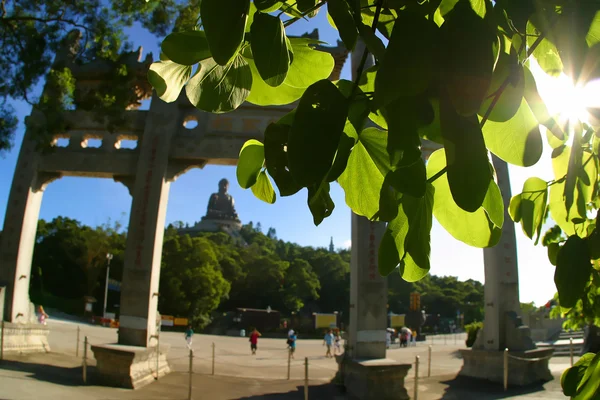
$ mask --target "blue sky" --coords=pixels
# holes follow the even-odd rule
[[[336,184],[332,185],[331,195],[336,205],[333,214],[318,227],[314,226],[306,201],[306,189],[292,197],[278,198],[274,205],[267,204],[255,198],[250,191],[240,188],[236,180],[234,167],[208,166],[203,169],[194,169],[181,176],[171,186],[167,216],[167,224],[176,221],[192,224],[204,215],[210,194],[216,191],[218,180],[226,177],[230,182],[230,193],[234,196],[238,213],[243,222],[260,221],[265,232],[268,227],[275,227],[279,238],[304,245],[327,247],[332,236],[336,247],[347,247],[350,243],[350,209],[345,205],[343,190]],[[131,198],[125,186],[107,179],[66,177],[52,183],[46,188],[39,217],[48,220],[60,215],[71,217],[89,225],[95,226],[111,220],[120,221],[126,226],[128,222]],[[432,238],[431,273],[438,275],[453,275],[462,280],[471,278],[484,282],[483,251],[463,244],[453,238],[434,220]],[[553,296],[556,290],[553,281],[554,267],[548,263],[545,247],[533,245],[517,225],[520,294],[522,302],[534,301],[540,306]],[[12,179],[23,134],[23,120],[30,112],[30,106],[16,103],[20,123],[14,149],[0,160],[0,224],[3,224]],[[538,176],[546,180],[552,179],[552,174],[548,150],[536,166],[529,168],[510,167],[512,194],[519,193],[525,180],[530,176]],[[321,39],[334,46],[338,37],[337,32],[327,22],[326,13],[322,10],[317,17],[307,22],[301,21],[288,28],[288,34],[298,35],[318,28]],[[130,39],[136,47],[141,45],[144,49],[144,55],[151,51],[157,60],[159,53],[159,40],[138,27],[130,30]],[[343,78],[350,78],[350,63],[349,58],[342,73]]]

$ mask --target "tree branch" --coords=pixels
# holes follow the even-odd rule
[[[54,18],[42,18],[31,16],[14,16],[12,17],[4,17],[0,18],[3,23],[25,21],[33,21],[37,22],[46,23],[59,22],[66,23],[75,27],[83,29],[87,32],[89,28],[76,22],[72,20],[62,19],[62,16]]]
[[[369,53],[368,49],[365,44],[365,46],[359,66],[356,72],[356,77],[354,83],[353,89],[351,95],[349,99],[352,100],[355,96],[358,89],[358,83],[362,75],[367,58]],[[382,0],[378,0],[373,22],[371,27],[373,32],[375,33],[378,22],[382,7]]]

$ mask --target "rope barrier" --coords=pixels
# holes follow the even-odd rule
[[[540,361],[548,360],[552,358],[552,355],[546,357],[532,358],[527,358],[515,356],[508,354],[508,356],[509,358],[521,361],[537,362]]]

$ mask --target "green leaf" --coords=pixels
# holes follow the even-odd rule
[[[487,193],[492,176],[489,164],[486,146],[478,120],[476,116],[466,117],[460,116],[454,109],[446,94],[440,100],[440,119],[447,162],[447,176],[454,202],[466,211],[473,212],[480,208]]]
[[[370,106],[369,101],[364,95],[360,87],[355,89],[354,82],[343,79],[336,82],[336,85],[344,96],[350,101],[348,115],[348,119],[356,132],[361,132],[365,126],[368,115],[370,111],[369,106]],[[355,96],[352,98],[353,91],[356,91]]]
[[[284,81],[287,75],[290,61],[286,38],[285,29],[281,20],[277,17],[258,12],[254,17],[250,32],[252,36],[251,47],[255,64],[260,75],[267,84],[274,87],[281,85]]]
[[[527,67],[524,67],[524,96],[528,104],[536,119],[548,129],[555,138],[556,145],[551,146],[555,148],[565,143],[566,137],[558,123],[550,115],[544,102],[538,92],[536,83],[532,73]]]
[[[489,219],[496,227],[501,228],[504,222],[504,204],[501,192],[498,186],[494,180],[490,180],[490,185],[487,192],[483,202],[482,207],[485,211]]]
[[[263,169],[259,174],[257,178],[256,182],[251,188],[254,195],[259,199],[272,205],[276,200],[276,195],[273,187],[269,178]]]
[[[483,207],[472,213],[465,211],[456,205],[451,194],[446,173],[431,183],[435,187],[434,199],[433,214],[441,225],[455,238],[471,246],[480,248],[491,247],[498,243],[501,235],[501,229],[494,224]],[[430,157],[427,164],[427,175],[429,179],[434,176],[446,166],[445,150],[441,149],[434,152]]]
[[[489,121],[503,122],[509,120],[516,114],[523,99],[525,84],[523,67],[519,63],[515,54],[510,55],[501,52],[494,70],[490,87],[483,103],[479,111],[480,116],[485,116],[494,98],[506,79],[509,79],[509,84],[505,86],[502,92],[488,117]]]
[[[316,5],[317,1],[318,0],[297,0],[296,2],[298,10],[303,13],[307,11]]]
[[[446,20],[440,29],[441,45],[440,63],[444,66],[442,73],[443,82],[448,92],[450,100],[458,114],[462,116],[472,116],[480,109],[492,80],[492,76],[495,59],[493,45],[497,40],[494,32],[482,18],[474,12],[469,3],[460,1],[455,6],[452,12],[446,15]]]
[[[563,70],[563,64],[556,46],[545,37],[534,50],[532,54],[544,72],[552,76],[558,76]],[[535,42],[540,33],[532,23],[528,21],[527,26],[527,44],[530,48]]]
[[[567,216],[568,216],[575,199],[575,189],[577,184],[579,172],[582,167],[583,149],[581,146],[582,136],[581,126],[577,126],[574,130],[573,142],[570,153],[565,183],[564,192],[565,205],[567,212]]]
[[[241,150],[240,150],[238,162],[236,170],[236,176],[239,184],[242,188],[246,189],[254,185],[265,161],[265,148],[263,144],[257,140],[252,139],[245,142]]]
[[[201,31],[188,31],[184,32],[176,32],[172,33],[165,38],[161,45],[161,51],[171,60],[176,63],[183,65],[193,65],[203,60],[211,57],[211,54],[206,37],[205,32]]]
[[[572,308],[583,295],[584,288],[590,279],[590,275],[592,270],[588,248],[584,240],[575,235],[571,235],[560,249],[557,258],[557,264],[555,272],[554,279],[558,291],[560,306],[566,308]]]
[[[421,143],[418,133],[420,122],[418,119],[418,111],[421,102],[427,102],[425,98],[405,97],[400,97],[390,103],[381,110],[387,122],[388,128],[388,136],[387,149],[390,157],[390,161],[393,166],[406,166],[414,163],[421,158],[421,153],[420,149]]]
[[[410,218],[410,223],[404,246],[406,253],[404,259],[401,261],[400,270],[402,278],[408,282],[415,282],[423,278],[430,271],[430,234],[432,226],[432,214],[435,188],[429,183],[425,194],[422,198],[415,198],[407,195],[402,197],[402,207],[405,213]]]
[[[589,48],[590,48],[599,43],[600,43],[600,11],[596,11],[592,22],[589,28],[588,32],[586,36],[586,41]]]
[[[600,383],[600,354],[598,352],[590,362],[577,388],[577,394],[571,398],[574,400],[585,400],[598,398]]]
[[[396,190],[401,193],[410,195],[414,197],[421,197],[425,194],[426,186],[426,170],[424,162],[420,159],[408,166],[399,168],[388,173],[386,177],[391,186]]]
[[[529,239],[535,239],[535,244],[537,245],[544,220],[548,195],[547,183],[543,180],[537,177],[533,177],[526,180],[523,186],[522,193],[513,197],[510,202],[509,213],[514,222],[520,222],[524,233]]]
[[[302,187],[294,181],[288,169],[288,162],[286,149],[289,136],[290,126],[280,123],[272,123],[267,126],[264,136],[265,143],[264,145],[265,165],[269,174],[274,180],[280,192],[280,197],[289,196],[298,192]]]
[[[379,65],[374,65],[363,72],[359,81],[359,87],[364,93],[370,92],[374,92],[375,88],[375,81],[377,72],[379,68]],[[368,117],[370,120],[383,129],[387,129],[388,127],[387,123],[381,111],[382,110],[371,110]]]
[[[560,245],[557,243],[549,243],[547,247],[548,258],[551,264],[555,266],[556,266],[558,253],[560,249]]]
[[[276,11],[280,8],[281,8],[283,2],[280,0],[254,0],[254,4],[258,10],[259,10],[265,13],[268,13]]]
[[[584,152],[582,161],[582,165],[585,164],[584,173],[580,170],[581,178],[577,178],[572,206],[568,209],[566,208],[565,193],[565,178],[567,174],[571,149],[569,146],[563,146],[554,150],[552,156],[552,161],[555,179],[560,182],[553,184],[550,188],[550,196],[549,205],[552,218],[568,236],[576,234],[575,220],[581,219],[585,221],[581,226],[582,232],[586,229],[589,223],[586,218],[586,203],[591,202],[591,188],[593,188],[598,178],[598,173],[596,164],[593,160],[587,161],[592,156],[589,152]]]
[[[375,100],[381,106],[388,104],[400,96],[413,96],[424,92],[428,87],[434,73],[434,57],[436,53],[437,33],[437,26],[422,16],[414,12],[406,10],[398,12],[398,18],[393,30],[385,55],[375,79]],[[413,33],[418,32],[418,37]]]
[[[431,123],[421,126],[420,126],[418,131],[420,137],[426,140],[432,141],[436,143],[443,144],[443,139],[441,133],[440,116],[440,112],[439,99],[435,97],[429,97],[428,100],[430,105],[433,112],[433,118]]]
[[[245,101],[249,94],[252,86],[252,74],[249,65],[242,56],[238,54],[231,63],[225,66],[218,65],[212,58],[200,62],[199,67],[195,75],[191,78],[186,87],[186,94],[191,103],[197,108],[207,112],[218,113],[222,113],[234,110],[238,107]]]
[[[377,213],[380,202],[380,193],[385,177],[391,169],[386,148],[387,144],[387,133],[376,128],[367,128],[361,134],[349,157],[346,169],[339,177],[338,182],[345,192],[346,204],[357,214],[372,220]]]
[[[322,80],[308,87],[300,100],[292,126],[288,146],[288,155],[289,169],[295,181],[301,185],[307,187],[320,184],[326,176],[332,165],[348,113],[348,102],[335,85],[330,80]]]
[[[238,52],[243,40],[250,6],[250,0],[202,0],[200,7],[201,18],[213,59],[220,65],[224,66],[230,63]]]
[[[308,205],[313,217],[314,224],[317,226],[323,221],[323,219],[331,215],[335,206],[329,194],[330,186],[328,182],[324,182],[317,186],[312,186],[308,188]]]
[[[388,222],[392,220],[397,217],[398,211],[398,199],[399,195],[389,183],[387,178],[389,175],[385,179],[380,191],[380,195],[379,208],[377,215],[377,220]]]
[[[339,31],[341,37],[344,44],[349,51],[353,51],[358,37],[358,32],[347,1],[345,0],[327,0],[327,6],[328,12],[335,24],[335,28]]]
[[[182,88],[189,79],[191,74],[192,68],[188,66],[181,65],[168,60],[152,63],[148,72],[148,80],[156,91],[158,96],[164,101],[168,103],[175,101],[178,98]]]
[[[360,23],[358,26],[358,30],[367,48],[372,55],[378,60],[382,60],[385,54],[386,48],[381,39],[377,37],[370,26]]]
[[[576,396],[578,386],[582,380],[584,376],[586,371],[589,367],[596,354],[592,353],[585,353],[572,367],[565,370],[561,376],[561,386],[563,390],[563,394],[566,396]]]
[[[505,122],[501,122],[487,121],[483,128],[483,132],[486,146],[489,150],[500,158],[509,163],[520,166],[530,166],[535,164],[540,159],[543,149],[543,144],[538,122],[531,111],[525,100],[523,99],[517,112],[512,118]]]
[[[333,70],[334,62],[332,54],[314,49],[311,47],[321,42],[305,38],[289,38],[293,52],[293,61],[288,71],[286,78],[282,84],[276,88],[274,88],[266,84],[260,79],[253,79],[253,83],[251,92],[247,99],[250,103],[263,106],[270,105],[282,105],[291,103],[299,99],[302,95],[307,87],[320,80],[328,78]],[[253,60],[247,58],[246,60],[250,66],[254,78],[260,76]]]
[[[400,262],[400,260],[393,232],[389,227],[385,232],[380,243],[378,254],[378,267],[380,275],[387,276],[397,268]]]
[[[347,167],[348,162],[352,149],[355,144],[355,140],[353,137],[349,137],[345,132],[341,136],[337,151],[331,168],[328,173],[326,180],[330,182],[337,180]],[[346,126],[349,125],[347,121]]]

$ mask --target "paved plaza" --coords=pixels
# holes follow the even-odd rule
[[[192,386],[193,399],[304,399],[304,363],[307,356],[309,365],[309,399],[346,399],[335,386],[328,383],[335,374],[337,367],[334,359],[324,358],[325,350],[321,340],[303,340],[300,332],[296,356],[290,363],[290,380],[287,380],[288,366],[285,339],[260,339],[257,356],[251,356],[248,338],[204,335],[195,334],[193,344],[194,352]],[[137,391],[98,386],[94,385],[94,358],[88,351],[89,379],[88,385],[83,385],[81,362],[84,343],[80,343],[79,358],[75,357],[78,325],[80,329],[80,340],[87,336],[90,344],[115,343],[117,338],[116,329],[50,319],[51,333],[49,339],[52,353],[23,356],[7,356],[0,366],[0,399],[187,399],[189,376],[189,353],[182,333],[166,332],[161,333],[161,343],[168,343],[171,347],[169,357],[173,373]],[[464,347],[464,334],[435,337],[414,347],[400,349],[394,348],[388,351],[388,358],[407,363],[414,363],[416,356],[420,357],[419,400],[440,399],[564,399],[560,389],[560,373],[569,366],[569,357],[557,357],[551,360],[551,370],[556,379],[545,384],[522,389],[510,388],[506,394],[500,385],[455,378],[462,364],[457,350]],[[407,378],[407,388],[412,399],[414,392],[414,365]],[[432,345],[431,377],[427,378],[428,345]],[[215,376],[212,375],[212,347],[215,343]]]

